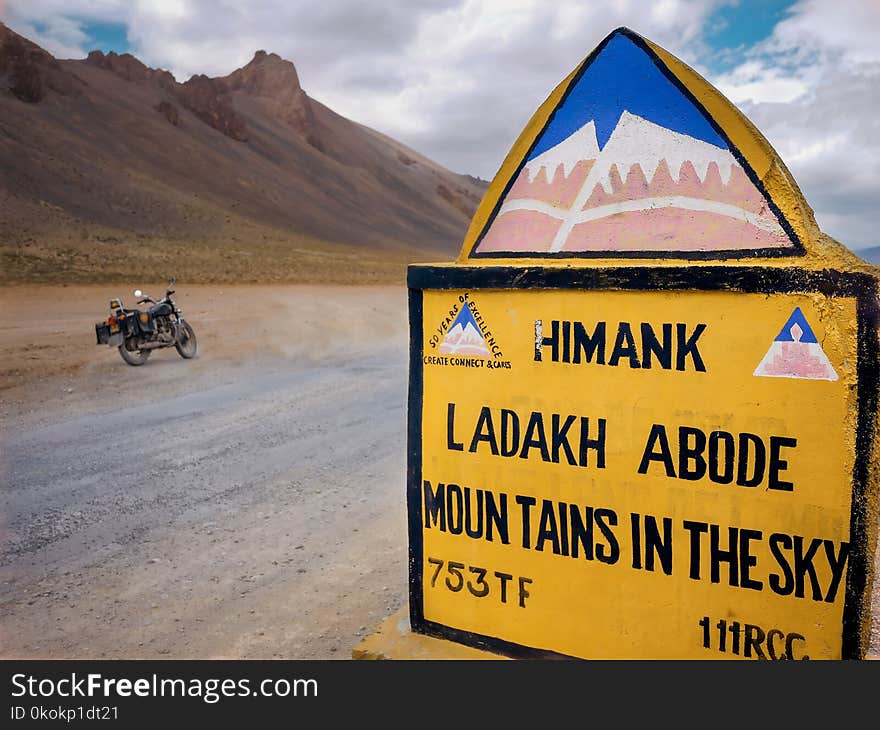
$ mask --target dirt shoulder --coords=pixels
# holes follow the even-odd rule
[[[114,657],[347,658],[359,639],[406,601],[405,443],[406,355],[406,291],[389,287],[179,287],[177,297],[198,336],[199,356],[186,362],[172,350],[158,351],[141,369],[126,366],[115,351],[94,345],[94,321],[104,315],[110,296],[132,297],[118,287],[17,287],[0,291],[0,350],[6,369],[2,379],[3,509],[0,518],[0,654],[7,658]]]
[[[219,367],[281,357],[297,364],[318,363],[323,356],[365,347],[374,318],[393,317],[398,328],[405,325],[405,290],[398,286],[185,285],[177,284],[174,298],[196,330],[200,356],[187,365],[187,376],[208,376]],[[53,286],[25,284],[0,288],[0,418],[18,417],[55,407],[68,412],[73,405],[86,407],[96,399],[106,401],[121,393],[135,399],[130,378],[136,372],[123,364],[116,351],[95,344],[94,324],[110,315],[109,300],[119,296],[127,306],[134,306],[133,285],[106,284]],[[172,350],[161,350],[152,357],[157,366],[137,371],[137,382],[145,392],[158,388],[176,389],[186,384],[168,380],[163,364],[178,357]],[[165,293],[165,283],[134,282],[141,290],[158,298]],[[390,301],[396,302],[394,311],[388,311]]]

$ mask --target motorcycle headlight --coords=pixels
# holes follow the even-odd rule
[[[122,305],[120,300],[116,298],[114,298],[110,300],[110,308],[113,309],[121,309]]]

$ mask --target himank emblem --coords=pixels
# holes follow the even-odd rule
[[[475,368],[510,368],[510,363],[505,357],[497,338],[468,291],[458,295],[446,314],[428,337],[425,359],[425,364]]]
[[[800,307],[796,307],[754,372],[755,376],[776,377],[836,381],[838,376],[821,346]]]

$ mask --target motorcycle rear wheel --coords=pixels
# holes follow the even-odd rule
[[[140,350],[130,351],[126,349],[124,344],[118,347],[120,355],[126,363],[132,366],[139,366],[144,364],[148,360],[152,350]]]
[[[185,320],[181,320],[178,327],[178,337],[175,346],[180,356],[185,359],[189,359],[195,356],[197,349],[197,343],[195,334],[191,326]]]

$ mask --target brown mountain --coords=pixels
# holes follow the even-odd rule
[[[485,181],[451,172],[387,136],[342,117],[305,94],[293,63],[259,50],[249,64],[219,79],[198,75],[181,84],[167,71],[149,68],[132,55],[93,51],[83,60],[59,60],[0,23],[0,281],[160,278],[175,272],[180,280],[248,281],[271,280],[399,280],[406,261],[452,258],[485,188]]]

